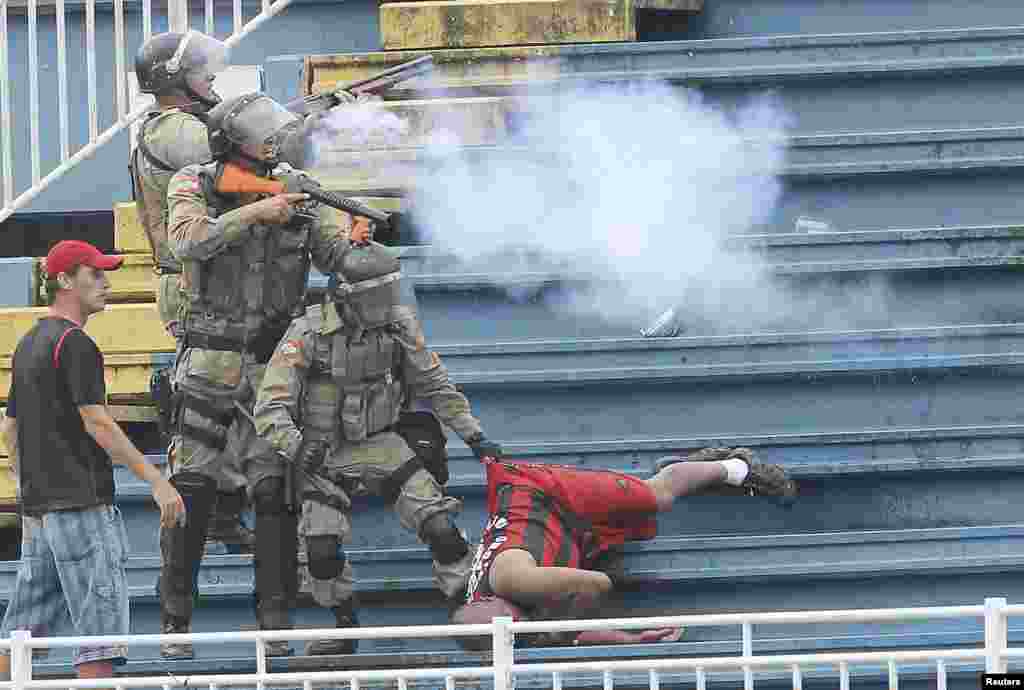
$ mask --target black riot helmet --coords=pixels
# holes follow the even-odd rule
[[[263,93],[251,93],[222,101],[207,114],[207,126],[210,149],[215,160],[224,160],[231,155],[237,155],[258,163],[269,171],[284,161],[297,168],[302,167],[301,146],[296,145],[303,137],[302,122],[299,117]]]
[[[343,257],[341,270],[330,276],[329,289],[342,314],[363,328],[374,328],[394,322],[397,316],[396,309],[402,302],[400,263],[397,251],[374,241],[353,248]]]
[[[222,100],[212,89],[205,85],[209,78],[224,70],[227,65],[228,47],[222,42],[199,32],[189,31],[185,33],[166,33],[155,35],[142,45],[135,59],[135,71],[140,91],[160,96],[179,92],[184,94],[193,101],[192,111],[207,112]]]

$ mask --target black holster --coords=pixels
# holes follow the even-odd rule
[[[165,446],[170,440],[171,435],[176,427],[180,398],[172,389],[172,380],[173,368],[168,367],[154,371],[151,377],[150,386],[150,393],[157,410],[157,423],[162,442]]]
[[[449,481],[447,445],[447,439],[440,422],[432,412],[403,410],[393,430],[403,438],[422,463],[424,468],[443,486]]]

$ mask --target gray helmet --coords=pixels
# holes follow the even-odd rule
[[[301,121],[299,117],[263,93],[250,93],[222,101],[208,113],[207,122],[209,145],[214,158],[222,160],[233,153],[261,163],[271,170],[280,162],[287,162],[297,167],[301,167],[284,155],[295,150],[294,142],[301,131]]]
[[[400,264],[397,252],[381,244],[371,242],[365,245],[353,247],[343,259],[341,271],[332,276],[330,284],[331,294],[345,316],[352,319],[362,328],[374,328],[396,321],[396,309],[401,303],[401,285]]]
[[[160,96],[179,91],[184,93],[196,103],[197,109],[204,112],[217,105],[221,99],[211,89],[212,99],[197,93],[188,82],[188,74],[200,71],[214,75],[224,70],[227,65],[228,47],[222,42],[199,32],[190,31],[185,33],[164,33],[153,36],[140,47],[135,59],[135,71],[140,91]]]

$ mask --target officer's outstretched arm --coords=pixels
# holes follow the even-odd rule
[[[453,430],[464,440],[481,436],[480,422],[473,416],[469,400],[450,382],[447,370],[436,353],[428,350],[420,324],[413,314],[408,314],[399,323],[398,339],[402,347],[403,376],[412,396],[417,399],[427,399],[441,422]]]
[[[302,440],[302,434],[296,423],[299,415],[305,380],[308,370],[305,354],[308,345],[303,337],[306,331],[304,319],[295,320],[278,345],[268,364],[257,395],[254,411],[254,420],[257,433],[280,454],[293,460],[298,453]]]
[[[317,269],[324,273],[341,272],[343,259],[353,246],[350,240],[352,224],[350,215],[320,204],[318,208],[319,220],[311,227],[310,246],[312,262]]]

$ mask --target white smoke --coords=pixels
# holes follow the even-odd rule
[[[420,164],[413,169],[406,158],[388,171],[387,156],[363,158],[381,179],[414,177],[411,207],[434,247],[458,257],[457,271],[485,274],[515,300],[525,294],[517,275],[534,271],[569,279],[585,276],[587,281],[549,301],[551,306],[639,330],[670,308],[675,308],[686,333],[741,332],[769,329],[874,325],[875,315],[886,311],[886,284],[813,291],[776,280],[762,254],[740,249],[744,244],[728,241],[731,236],[761,232],[774,213],[782,188],[779,176],[785,161],[788,117],[771,94],[755,97],[735,113],[726,113],[705,102],[698,93],[653,81],[619,86],[589,85],[553,96],[534,96],[517,105],[519,129],[495,147],[472,146],[462,139],[465,111],[415,127],[377,103],[336,109],[329,139],[321,142],[320,153],[328,166],[360,166],[359,149],[418,146]]]
[[[784,161],[786,117],[771,97],[757,98],[732,117],[702,102],[698,94],[655,82],[625,86],[591,86],[524,104],[526,126],[513,138],[517,151],[473,160],[471,154],[448,156],[440,167],[418,180],[413,206],[435,243],[457,254],[468,266],[494,274],[541,265],[567,275],[584,273],[594,278],[586,290],[575,292],[561,307],[576,311],[597,313],[610,321],[641,327],[667,308],[686,302],[686,312],[696,311],[719,321],[742,321],[754,315],[753,290],[764,289],[764,268],[759,258],[725,249],[722,241],[730,235],[750,232],[770,217],[780,193],[779,173]],[[447,132],[445,149],[452,152],[451,132]]]
[[[378,101],[367,100],[332,109],[318,119],[316,128],[312,133],[311,142],[318,159],[327,159],[338,152],[351,151],[362,151],[392,147],[400,143],[409,132],[409,124]]]

